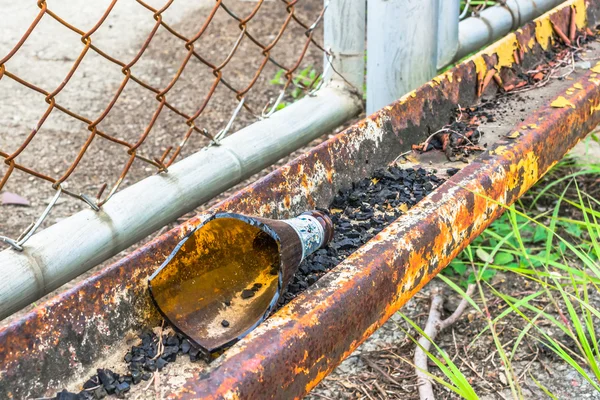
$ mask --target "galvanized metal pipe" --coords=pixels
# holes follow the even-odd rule
[[[161,227],[264,168],[356,115],[361,109],[361,100],[342,87],[332,84],[319,91],[315,96],[307,97],[261,121],[249,126],[221,141],[221,145],[209,147],[173,165],[168,172],[152,176],[118,193],[98,212],[89,209],[80,212],[34,235],[24,246],[24,251],[6,250],[0,253],[0,319],[4,318],[147,236]]]
[[[324,80],[332,79],[344,81],[361,93],[363,89],[365,68],[366,12],[367,0],[338,0],[334,1],[324,0],[327,7],[324,17],[324,41],[327,52],[324,57]]]
[[[459,0],[369,0],[367,34],[369,45],[367,63],[367,113],[370,114],[399,98],[435,76],[438,70],[500,38],[563,2],[565,0],[506,0],[505,4],[487,8],[478,15],[459,22]]]
[[[438,41],[437,60],[437,68],[440,69],[449,64],[454,57],[458,49],[459,24],[460,8],[460,0],[439,0],[438,30],[437,37]]]
[[[534,19],[542,14],[564,2],[564,0],[507,0],[505,5],[499,5],[487,8],[478,15],[466,19],[460,22],[459,26],[458,49],[452,60],[446,64],[460,59],[476,51],[498,39],[504,36],[511,31],[516,29],[525,23]]]
[[[438,11],[438,0],[368,0],[367,27],[368,50],[367,65],[367,113],[370,114],[396,100],[406,93],[426,82],[436,75],[438,46],[437,41]]]

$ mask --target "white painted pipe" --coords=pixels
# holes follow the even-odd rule
[[[324,17],[324,41],[326,49],[330,54],[325,54],[324,65],[325,79],[343,80],[356,89],[361,94],[363,90],[365,66],[366,14],[367,0],[324,0],[327,7]]]
[[[564,2],[564,0],[507,0],[505,5],[499,5],[487,8],[477,16],[467,18],[460,22],[459,27],[459,47],[453,60],[458,60],[480,49],[539,16],[553,8]]]
[[[438,0],[368,0],[367,31],[368,52],[367,57],[367,114],[370,114],[396,100],[406,93],[428,81],[437,74],[437,54]]]
[[[117,193],[97,212],[90,209],[82,211],[32,236],[21,253],[11,249],[0,252],[0,319],[4,318],[147,236],[175,219],[311,141],[324,133],[333,129],[361,111],[361,101],[343,88],[328,85],[312,97],[307,97],[221,141],[221,145],[209,147],[171,166],[169,172],[149,177]]]

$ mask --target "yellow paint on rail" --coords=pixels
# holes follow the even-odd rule
[[[564,108],[568,106],[572,108],[576,107],[568,100],[563,96],[559,96],[551,103],[551,107],[558,108]]]
[[[550,16],[565,7],[573,7],[576,11],[576,24],[579,29],[584,29],[586,26],[586,9],[584,0],[572,0],[566,2],[562,5],[544,14],[535,20],[535,39],[532,37],[523,50],[533,49],[536,42],[546,51],[554,42],[555,36],[554,30],[550,21]],[[519,50],[519,45],[515,33],[510,33],[502,39],[476,54],[464,62],[472,61],[475,65],[479,81],[483,80],[488,69],[483,55],[491,56],[495,54],[497,57],[497,62],[491,67],[499,71],[503,67],[508,67],[513,65],[515,61],[514,56],[515,50]],[[519,30],[516,32],[523,32]]]
[[[586,10],[585,1],[583,0],[577,0],[573,2],[573,6],[576,11],[576,25],[578,29],[585,29],[587,25],[587,14]]]
[[[536,21],[536,30],[535,34],[537,42],[544,50],[548,49],[550,45],[554,44],[554,31],[549,18],[541,18]],[[533,48],[533,46],[530,47]]]

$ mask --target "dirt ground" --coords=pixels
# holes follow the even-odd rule
[[[67,75],[84,46],[79,36],[45,15],[23,46],[6,64],[6,70],[48,91],[54,90]],[[67,171],[89,134],[85,124],[54,110],[26,149],[15,159],[18,163],[57,178]],[[109,104],[124,77],[120,67],[89,50],[69,82],[56,98],[57,103],[92,120],[97,118]],[[127,63],[136,55],[155,23],[151,12],[132,0],[118,2],[106,20],[92,36],[93,44],[115,58]],[[20,146],[48,107],[43,96],[5,76],[0,81],[0,149],[10,154]],[[94,198],[104,183],[110,188],[117,180],[128,158],[126,148],[102,138],[96,138],[73,174],[65,183],[68,190]],[[0,205],[0,235],[15,239],[43,212],[55,192],[47,182],[16,170],[3,190],[26,198],[30,206]],[[155,95],[130,80],[110,112],[98,126],[101,130],[118,138],[135,143],[145,129],[158,105]],[[166,88],[187,54],[184,43],[161,26],[144,54],[132,68],[132,74],[158,88]],[[179,79],[167,96],[167,100],[188,115],[195,114],[215,78],[210,69],[192,57]],[[217,65],[225,60],[241,33],[237,22],[220,7],[208,28],[194,46],[208,61]],[[138,153],[150,158],[160,157],[167,148],[179,144],[188,129],[184,118],[165,108]],[[39,11],[35,3],[0,0],[0,9],[12,17],[4,19],[0,28],[0,58],[9,53]],[[164,21],[187,37],[194,36],[212,9],[213,0],[177,1],[163,14]],[[224,78],[237,89],[245,88],[253,78],[263,58],[260,48],[245,38],[223,71]],[[267,102],[277,97],[281,87],[270,83],[279,69],[269,62],[246,98],[255,115],[244,109],[235,120],[231,133],[255,121]],[[67,22],[85,31],[91,28],[110,4],[109,0],[96,1],[91,8],[85,0],[70,0],[61,2],[48,2],[48,7]],[[225,126],[237,104],[234,93],[220,84],[196,124],[214,135]],[[268,43],[275,38],[288,13],[282,1],[267,0],[248,24],[248,31],[261,42]],[[270,56],[288,68],[294,65],[305,43],[304,29],[292,20]],[[80,200],[63,195],[41,228],[51,225],[88,206]],[[136,160],[120,188],[125,187],[157,172],[153,165]],[[298,3],[296,14],[310,26],[323,7],[320,1],[311,0]],[[322,51],[312,44],[297,71],[312,66],[318,72],[322,67]],[[236,15],[247,16],[256,5],[255,1],[233,0],[226,4]],[[194,133],[183,150],[181,157],[194,153],[209,142],[204,136]],[[154,0],[147,4],[160,8],[166,1]],[[322,43],[322,29],[316,29],[315,39]],[[3,162],[0,166],[0,177],[8,171]]]
[[[414,356],[415,344],[407,334],[416,335],[398,312],[325,379],[305,398],[309,400],[330,399],[419,399],[415,371],[411,364]],[[507,384],[506,376],[497,352],[489,335],[483,335],[476,340],[476,336],[486,325],[485,320],[473,309],[466,311],[460,321],[436,338],[436,344],[446,352],[471,384],[482,400],[513,399]],[[600,399],[600,394],[573,369],[541,350],[534,340],[526,340],[513,359],[513,366],[520,377],[524,399],[549,399],[534,383],[529,374],[542,383],[559,399]],[[401,312],[420,326],[425,326],[430,304],[430,294],[433,286],[442,287],[442,283],[435,280],[403,307]],[[503,332],[502,339],[509,351],[514,340],[525,324],[519,317],[505,319],[498,328]],[[498,275],[492,284],[499,290],[515,294],[531,290],[523,280],[515,282],[514,277]],[[445,317],[449,315],[461,298],[446,287]],[[433,385],[437,399],[457,399],[462,398],[439,385]],[[497,302],[490,310],[495,316],[501,312],[503,303]],[[430,364],[430,371],[438,376],[444,376]]]

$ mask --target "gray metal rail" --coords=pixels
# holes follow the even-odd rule
[[[452,61],[456,61],[504,36],[510,32],[516,29],[525,23],[534,19],[553,8],[564,2],[564,0],[507,0],[505,4],[487,8],[478,15],[467,18],[460,22],[459,26],[458,45],[458,49]]]
[[[97,212],[89,209],[80,212],[32,236],[21,253],[11,249],[0,252],[0,319],[4,318],[149,235],[158,229],[311,141],[345,122],[361,110],[361,102],[345,88],[328,86],[322,89],[313,97],[307,97],[261,121],[247,127],[235,134],[222,140],[220,146],[211,146],[173,165],[168,172],[149,177],[119,192]]]

